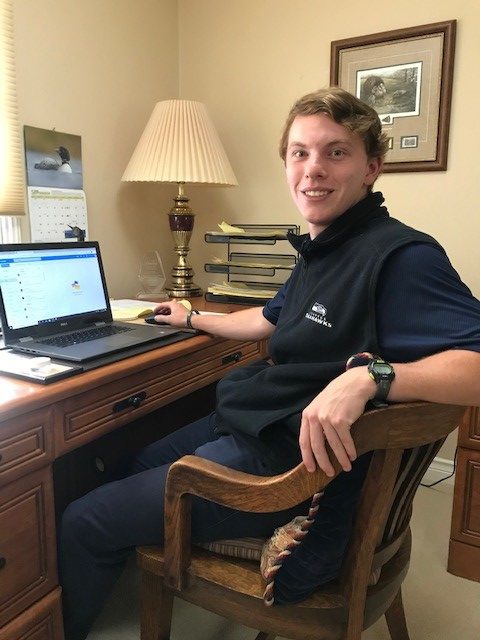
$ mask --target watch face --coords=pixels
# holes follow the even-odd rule
[[[375,367],[375,371],[381,375],[387,375],[391,374],[392,370],[391,364],[376,362],[374,366]]]

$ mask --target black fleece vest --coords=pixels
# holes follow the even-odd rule
[[[345,370],[345,363],[350,355],[363,351],[379,353],[375,314],[376,304],[376,289],[379,273],[388,255],[397,248],[412,242],[437,243],[433,238],[415,230],[388,216],[380,192],[368,195],[312,241],[308,236],[295,236],[290,241],[300,251],[301,257],[291,276],[286,296],[275,331],[270,340],[269,349],[273,365],[261,362],[233,371],[220,382],[217,389],[216,427],[219,434],[235,434],[244,440],[261,439],[267,444],[282,426],[297,434],[299,428],[301,412],[326,385]],[[253,446],[259,449],[260,441]]]

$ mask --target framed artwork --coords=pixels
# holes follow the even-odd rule
[[[456,20],[442,22],[334,41],[331,45],[330,83],[345,89],[366,102],[377,111],[389,143],[384,172],[447,170],[448,141],[454,62]]]

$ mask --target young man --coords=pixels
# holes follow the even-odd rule
[[[268,338],[273,366],[263,362],[235,370],[218,384],[216,413],[179,430],[147,448],[137,458],[130,477],[103,486],[71,504],[64,514],[62,533],[62,576],[67,640],[83,639],[135,545],[163,543],[163,491],[169,464],[189,452],[256,475],[272,475],[287,470],[302,460],[311,472],[318,466],[331,476],[334,472],[326,451],[326,441],[346,473],[340,474],[326,489],[314,524],[304,541],[283,564],[276,576],[274,598],[277,603],[297,601],[338,573],[369,456],[357,457],[349,429],[371,400],[394,402],[420,400],[472,405],[480,403],[480,305],[459,278],[437,241],[390,218],[380,195],[371,189],[381,170],[387,146],[376,111],[343,90],[333,88],[307,95],[292,107],[280,146],[291,194],[308,227],[308,234],[289,238],[300,255],[299,263],[278,295],[263,308],[253,308],[225,316],[191,315],[176,301],[161,303],[155,311],[172,325],[189,326],[226,338],[251,339]],[[192,509],[193,540],[203,541],[235,536],[270,535],[274,528],[305,511],[306,505],[275,514],[245,514],[194,498]]]

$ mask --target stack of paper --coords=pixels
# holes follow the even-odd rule
[[[211,284],[208,288],[208,292],[217,295],[264,299],[265,298],[273,298],[276,294],[278,290],[276,289],[262,289],[250,286],[246,283],[236,283],[234,284],[225,282],[221,284]]]
[[[235,258],[235,260],[225,260],[217,257],[213,257],[213,263],[216,264],[237,267],[252,268],[271,269],[275,268],[282,269],[291,268],[292,270],[295,266],[295,262],[292,258],[292,262],[275,262],[274,256],[272,256],[271,261],[266,260],[262,261],[251,261]]]
[[[221,231],[211,231],[207,233],[211,235],[228,236],[245,236],[248,238],[268,238],[285,239],[286,235],[285,230],[272,228],[267,231],[261,231],[254,228],[247,230],[243,228],[230,225],[224,221],[218,225]]]

